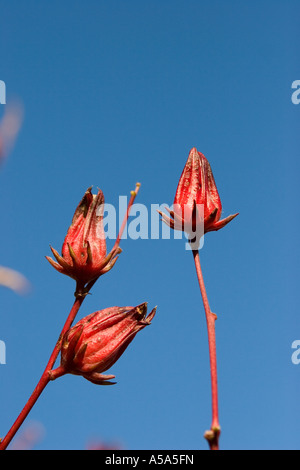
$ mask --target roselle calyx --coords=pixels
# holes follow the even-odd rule
[[[93,383],[103,385],[112,384],[109,380],[116,377],[113,375],[103,375],[102,373],[109,369],[120,357],[134,338],[138,332],[150,324],[156,313],[156,307],[147,315],[147,302],[134,307],[111,307],[91,314],[82,319],[74,326],[66,332],[62,340],[61,353],[61,365],[50,373],[50,378],[54,379],[67,373],[78,375],[82,376]]]
[[[221,220],[222,206],[210,164],[204,155],[195,148],[192,148],[189,155],[178,184],[173,205],[173,210],[168,210],[171,217],[159,212],[163,219],[172,229],[185,231],[189,234],[195,234],[198,226],[202,229],[202,234],[212,231],[218,230],[222,228],[238,215],[238,213],[229,216]]]
[[[55,249],[50,247],[55,258],[56,262],[50,257],[46,256],[46,258],[56,270],[75,279],[81,287],[107,272],[113,267],[117,259],[117,255],[121,252],[120,248],[113,249],[107,256],[106,251],[106,242],[103,224],[104,202],[104,197],[103,193],[100,189],[96,195],[91,193],[91,187],[85,193],[76,210],[64,241],[61,256]]]

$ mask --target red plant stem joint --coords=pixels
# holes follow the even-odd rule
[[[198,250],[193,250],[193,254],[196,270],[198,280],[203,302],[206,318],[208,335],[209,351],[210,362],[211,380],[212,404],[212,420],[211,429],[205,432],[204,436],[207,440],[211,450],[219,450],[219,438],[221,430],[219,422],[218,409],[218,392],[217,369],[216,343],[215,328],[215,323],[217,316],[211,311],[207,296],[202,272]]]

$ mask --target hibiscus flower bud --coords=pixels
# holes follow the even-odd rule
[[[222,228],[238,215],[238,213],[229,216],[221,220],[222,206],[213,175],[210,164],[203,154],[199,152],[193,147],[189,154],[188,159],[181,175],[175,196],[173,206],[173,210],[169,211],[171,218],[160,212],[163,219],[172,229],[186,231],[193,239],[196,232],[203,234],[210,231],[215,231]]]
[[[155,307],[147,317],[147,302],[135,307],[111,307],[91,314],[82,319],[74,326],[66,332],[62,340],[61,353],[61,365],[50,373],[50,378],[54,379],[66,373],[81,375],[88,380],[94,383],[103,385],[110,384],[109,380],[116,377],[113,375],[103,375],[102,373],[111,367],[120,357],[138,332],[150,324],[156,312]]]
[[[82,286],[95,279],[112,269],[117,259],[117,255],[121,252],[120,248],[113,250],[107,255],[106,252],[106,244],[103,224],[104,202],[104,195],[100,189],[96,195],[92,194],[91,189],[89,187],[76,210],[71,225],[69,228],[62,247],[62,254],[60,255],[54,248],[50,247],[56,261],[47,256],[46,258],[56,270],[64,274],[69,276],[74,279]]]

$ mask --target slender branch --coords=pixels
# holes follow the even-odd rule
[[[117,252],[123,233],[127,223],[131,208],[138,193],[139,189],[141,185],[140,183],[136,183],[135,191],[131,191],[131,195],[130,199],[128,203],[127,210],[123,220],[115,243],[112,249],[112,252]],[[84,291],[88,293],[95,283],[99,278],[99,276],[88,283]]]
[[[60,351],[61,343],[63,337],[65,333],[71,326],[85,297],[86,296],[79,296],[75,301],[73,305],[63,328],[56,344],[45,369],[38,383],[26,404],[16,420],[10,429],[7,434],[0,443],[0,450],[5,450],[22,424],[26,418],[39,397],[51,379],[49,375],[50,370],[52,369],[55,362]]]
[[[207,440],[210,448],[210,450],[219,450],[219,438],[221,430],[219,422],[218,409],[218,392],[217,369],[216,344],[215,323],[217,316],[211,311],[207,296],[202,271],[200,262],[199,251],[197,250],[192,250],[193,254],[196,270],[198,280],[203,302],[206,318],[208,335],[211,381],[212,405],[212,420],[211,429],[205,432],[204,436]]]
[[[113,250],[117,250],[118,246],[119,248],[120,241],[122,237],[123,233],[127,223],[130,211],[138,192],[141,185],[139,184],[141,183],[136,183],[136,187],[134,191],[131,191],[131,197],[128,204],[127,210],[120,228],[118,236],[114,245]]]
[[[51,372],[61,348],[61,343],[64,335],[71,326],[79,310],[84,299],[97,280],[97,277],[86,286],[77,283],[76,287],[75,296],[76,298],[55,346],[44,371],[39,381],[27,402],[14,423],[4,438],[0,442],[0,450],[5,450],[15,435],[26,418],[50,380],[53,380],[61,375],[60,373],[52,374]],[[113,250],[117,250],[129,216],[130,211],[140,187],[140,183],[136,183],[135,191],[131,191],[131,197],[128,204],[127,210],[114,246]]]

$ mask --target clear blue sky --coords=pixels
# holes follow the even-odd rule
[[[17,95],[24,102],[25,120],[15,147],[0,174],[2,230],[0,234],[1,264],[21,271],[32,283],[32,292],[24,298],[1,287],[1,317],[0,338],[7,346],[7,365],[0,365],[0,436],[5,434],[28,398],[44,368],[73,301],[73,281],[55,271],[45,259],[51,243],[59,251],[76,206],[88,186],[101,187],[108,203],[117,204],[119,195],[128,195],[137,180],[142,183],[137,202],[148,205],[173,202],[176,186],[190,149],[195,146],[210,160],[226,216],[239,211],[240,216],[221,231],[208,234],[200,254],[211,308],[218,314],[217,335],[220,404],[221,444],[222,449],[300,449],[300,367],[291,363],[292,342],[300,338],[299,287],[299,139],[300,107],[291,103],[291,83],[300,78],[299,55],[299,25],[300,5],[298,1],[180,1],[176,0],[80,1],[54,0],[50,2],[12,0],[0,4],[0,79],[6,82],[8,100]],[[205,319],[191,253],[184,250],[184,240],[123,240],[123,252],[113,270],[98,281],[77,318],[112,305],[135,305],[147,300],[150,308],[159,305],[153,324],[142,331],[111,370],[118,382],[114,387],[99,387],[77,376],[66,376],[48,385],[22,429],[34,421],[42,422],[46,433],[36,449],[83,449],[91,439],[120,442],[125,449],[207,449],[203,434],[211,422],[210,383]]]

